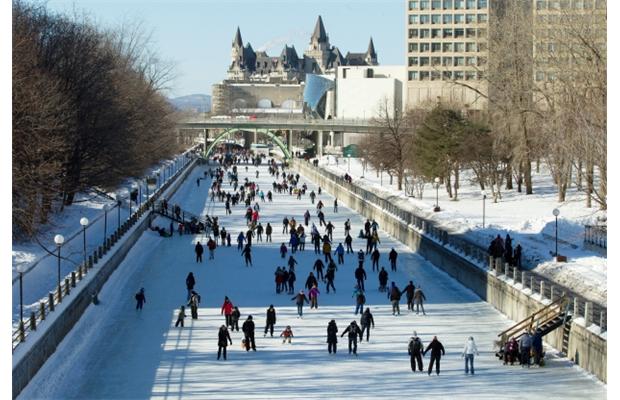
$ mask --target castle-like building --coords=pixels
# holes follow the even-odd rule
[[[295,83],[304,82],[306,74],[334,74],[337,67],[346,65],[357,66],[367,66],[378,65],[376,51],[371,37],[366,53],[347,53],[344,57],[342,53],[336,46],[331,46],[321,17],[319,15],[308,48],[301,58],[297,53],[295,47],[286,45],[278,57],[271,57],[264,51],[254,51],[249,42],[244,46],[239,27],[232,43],[232,60],[227,73],[227,80],[247,82],[270,82]]]

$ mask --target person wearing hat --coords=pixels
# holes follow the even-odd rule
[[[291,344],[291,338],[294,337],[291,326],[289,325],[287,325],[285,329],[280,335],[280,337],[283,337],[282,345],[283,344],[288,340],[288,343]]]
[[[336,323],[336,321],[332,319],[328,324],[327,329],[327,336],[328,350],[329,354],[332,354],[332,350],[334,354],[336,354],[337,346],[337,335],[338,329]]]
[[[438,340],[435,335],[433,339],[424,351],[423,356],[430,350],[431,352],[431,357],[429,362],[428,375],[430,376],[433,369],[433,365],[436,361],[436,374],[439,375],[440,373],[440,360],[442,355],[445,355],[445,350],[442,344]]]
[[[295,300],[297,307],[298,315],[299,319],[303,317],[303,306],[304,302],[309,303],[308,299],[305,295],[303,290],[300,290],[300,292],[290,300]]]
[[[264,331],[264,338],[269,330],[270,336],[273,337],[274,326],[276,322],[276,312],[272,303],[267,310],[266,313],[266,323]]]
[[[470,336],[466,341],[463,351],[462,355],[465,359],[465,374],[468,374],[471,369],[472,376],[474,373],[474,354],[479,355],[473,336]]]
[[[219,330],[218,335],[218,349],[217,360],[219,360],[222,352],[223,352],[223,357],[225,361],[227,359],[227,355],[226,348],[229,342],[232,346],[232,340],[229,332],[226,325],[222,325]]]
[[[255,325],[252,319],[252,315],[248,315],[247,320],[242,324],[242,329],[244,336],[246,351],[249,351],[251,346],[253,351],[256,351],[255,340]]]
[[[352,321],[348,327],[343,332],[341,336],[342,338],[347,332],[349,341],[348,343],[349,353],[353,352],[353,354],[357,356],[357,339],[359,335],[360,340],[362,340],[362,332],[358,325],[357,325],[356,321]]]
[[[136,309],[137,309],[141,310],[143,307],[143,305],[146,301],[144,292],[144,288],[139,289],[141,290],[135,295],[136,302],[137,300]]]
[[[410,362],[412,371],[415,372],[416,370],[416,361],[417,363],[418,369],[421,373],[423,370],[423,362],[422,360],[423,344],[421,340],[417,335],[417,331],[413,331],[413,335],[410,339],[408,347],[408,352],[410,356]]]

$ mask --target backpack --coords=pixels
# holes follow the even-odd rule
[[[412,348],[414,353],[418,353],[418,352],[422,351],[422,345],[420,340],[414,340],[413,342],[413,346]]]
[[[412,339],[411,339],[408,345],[408,353],[409,355],[414,354],[414,345],[415,341]]]
[[[365,295],[361,293],[359,294],[358,295],[357,300],[359,304],[365,304]]]

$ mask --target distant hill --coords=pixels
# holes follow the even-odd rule
[[[170,103],[177,109],[182,111],[205,112],[210,112],[211,108],[211,96],[202,94],[194,94],[173,98],[169,98]]]

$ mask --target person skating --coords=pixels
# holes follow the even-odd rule
[[[305,295],[303,290],[299,290],[301,291],[290,300],[295,300],[297,307],[298,315],[299,319],[303,317],[303,306],[304,302],[308,303],[309,302],[306,296]]]
[[[474,354],[479,355],[478,350],[473,337],[471,335],[466,341],[462,354],[465,359],[465,374],[468,374],[470,370],[472,375],[474,374]]]
[[[332,353],[336,354],[337,348],[337,335],[338,329],[336,323],[336,321],[332,319],[328,324],[327,329],[327,336],[328,350],[329,354],[333,354]]]
[[[334,285],[335,274],[336,268],[334,268],[330,266],[327,271],[325,275],[326,285],[326,292],[329,293],[330,286],[335,294],[336,290],[336,289]]]
[[[135,294],[136,304],[136,309],[138,310],[142,310],[143,306],[146,301],[144,288],[141,288],[139,292]]]
[[[198,319],[198,307],[200,303],[201,299],[201,297],[197,292],[192,290],[190,299],[188,303],[188,306],[190,306],[191,314],[192,319]]]
[[[316,284],[309,291],[308,295],[309,295],[311,309],[315,308],[318,309],[318,296],[320,293]]]
[[[252,315],[249,315],[246,320],[242,325],[242,329],[244,336],[246,351],[249,351],[251,346],[253,351],[256,351],[255,338],[255,325],[252,319]]]
[[[249,244],[246,244],[245,248],[243,249],[242,254],[244,257],[246,267],[251,266],[252,266],[251,248]]]
[[[347,233],[346,238],[345,236],[346,252],[347,254],[351,253],[355,253],[354,252],[352,248],[352,242],[353,240],[350,234]]]
[[[298,263],[294,258],[292,255],[289,258],[287,263],[289,267],[289,269],[295,270],[295,265],[299,264]]]
[[[355,298],[356,306],[355,311],[355,315],[359,314],[357,312],[362,313],[364,304],[366,300],[365,295],[362,289],[357,286],[356,286],[352,296],[353,297]]]
[[[202,262],[202,255],[204,251],[204,249],[200,242],[199,240],[195,246],[196,260],[196,262]]]
[[[317,275],[316,274],[318,280],[324,281],[324,275],[323,273],[324,265],[323,261],[319,258],[318,257],[313,266],[313,270],[316,271]]]
[[[379,291],[384,293],[387,289],[386,285],[387,285],[388,278],[388,274],[384,267],[381,267],[381,270],[378,275],[379,285]]]
[[[257,227],[256,228],[257,241],[263,242],[261,241],[263,241],[262,235],[264,231],[264,228],[260,222],[259,222]]]
[[[363,266],[365,256],[363,250],[360,249],[358,252],[358,264],[359,266]]]
[[[352,351],[357,357],[357,340],[358,336],[362,341],[362,332],[358,325],[357,325],[356,321],[352,321],[350,325],[345,329],[341,335],[341,337],[348,333],[348,339],[349,339],[348,343],[349,355]]]
[[[375,266],[376,268],[376,270],[379,271],[379,264],[380,254],[379,250],[375,248],[373,252],[371,254],[372,267],[373,273],[375,270]]]
[[[268,331],[270,332],[270,336],[273,337],[274,326],[276,322],[276,312],[273,305],[272,303],[267,310],[266,313],[266,323],[264,331],[264,335],[265,337]]]
[[[334,213],[337,213],[338,211],[338,202],[337,198],[335,198],[334,203]]]
[[[407,306],[408,311],[413,311],[414,307],[413,305],[413,301],[415,290],[415,286],[414,286],[412,281],[409,281],[408,285],[404,288],[403,292],[407,293],[406,294]]]
[[[306,210],[306,212],[304,214],[304,222],[305,226],[308,226],[311,215],[309,211],[310,210]]]
[[[175,327],[178,327],[180,323],[181,327],[184,327],[184,318],[186,317],[185,310],[185,306],[181,306],[178,315],[177,320],[175,324]]]
[[[310,272],[304,287],[308,290],[310,290],[313,286],[317,286],[318,288],[318,282],[313,273],[314,272]]]
[[[280,252],[281,258],[285,258],[286,255],[288,251],[288,249],[285,243],[282,243],[279,250]]]
[[[239,327],[239,323],[240,315],[241,317],[240,311],[237,306],[235,306],[231,314],[231,331],[236,330],[237,332],[241,329]]]
[[[233,305],[232,303],[226,295],[225,299],[223,304],[221,308],[221,315],[225,315],[225,320],[226,326],[231,326],[232,328],[232,317]]]
[[[281,332],[280,337],[283,337],[282,345],[283,344],[288,340],[288,343],[291,344],[291,339],[294,337],[292,329],[290,325],[287,325],[285,329]]]
[[[338,264],[344,264],[344,256],[345,250],[342,244],[343,243],[339,243],[334,253],[336,255],[337,255]]]
[[[422,359],[424,346],[421,340],[417,335],[417,331],[413,331],[413,335],[409,342],[408,348],[408,352],[410,356],[410,361],[412,372],[416,372],[416,361],[419,372],[423,372],[423,363]]]
[[[414,302],[416,306],[416,314],[419,314],[419,309],[421,306],[422,310],[424,316],[425,312],[423,304],[426,299],[426,298],[421,288],[421,286],[420,286],[415,290],[414,295]]]
[[[282,221],[283,228],[282,233],[288,233],[289,221],[290,220],[286,217],[284,217]]]
[[[542,359],[543,355],[543,347],[541,331],[540,329],[537,329],[532,337],[532,348],[534,355],[534,364],[540,367]]]
[[[265,239],[266,242],[272,242],[272,235],[273,229],[269,222],[267,225],[265,229],[266,238]]]
[[[399,316],[400,314],[399,303],[402,293],[398,288],[394,282],[391,283],[391,288],[388,294],[390,300],[392,305],[392,311],[393,311],[392,315],[396,315],[396,312]]]
[[[294,270],[290,269],[289,268],[288,285],[288,294],[293,294],[294,292],[294,285],[296,280],[296,276]]]
[[[525,331],[520,340],[519,347],[521,358],[520,356],[521,365],[524,367],[530,368],[530,354],[532,342],[532,337],[528,331]]]
[[[240,232],[237,238],[237,244],[238,244],[237,248],[238,250],[242,250],[244,247],[245,237],[243,233],[244,232]]]
[[[207,247],[209,251],[209,259],[214,259],[214,253],[217,246],[214,240],[210,237],[207,243]]]
[[[363,266],[360,265],[355,271],[354,274],[357,281],[357,284],[362,291],[364,291],[365,290],[364,286],[364,282],[367,278],[367,276]]]
[[[367,343],[369,340],[370,329],[372,325],[373,330],[375,326],[374,324],[374,320],[373,316],[370,311],[370,308],[366,308],[360,319],[360,324],[362,333],[359,340],[363,340],[363,335],[366,330]]]
[[[326,230],[328,237],[330,241],[333,241],[333,231],[335,227],[334,226],[331,222],[330,220],[326,225]]]
[[[223,353],[223,359],[226,360],[227,358],[227,353],[226,349],[229,343],[232,345],[232,340],[229,332],[226,326],[222,325],[218,332],[218,348],[217,359],[218,361]]]
[[[394,248],[392,248],[388,256],[388,258],[390,262],[391,269],[392,271],[396,271],[396,263],[398,255]]]
[[[431,353],[429,364],[428,373],[429,377],[432,371],[434,363],[436,363],[436,374],[439,375],[440,373],[440,360],[442,355],[445,355],[445,350],[442,344],[438,341],[437,336],[434,336],[432,340],[422,354],[425,355],[430,349]]]
[[[323,253],[325,258],[325,262],[330,262],[328,261],[332,260],[331,253],[331,244],[328,239],[323,242]]]

